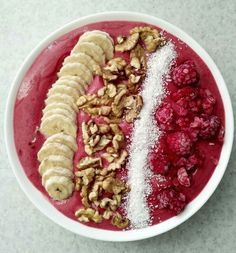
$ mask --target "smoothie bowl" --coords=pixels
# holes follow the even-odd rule
[[[111,241],[128,241],[142,239],[160,234],[173,228],[185,221],[203,205],[213,193],[222,178],[229,159],[233,138],[233,114],[229,95],[223,79],[215,64],[208,55],[194,40],[177,28],[162,20],[142,14],[116,12],[92,15],[69,24],[55,32],[43,41],[29,56],[18,73],[10,92],[7,106],[5,132],[8,155],[15,174],[22,188],[34,204],[48,217],[65,228],[81,235],[96,239]]]

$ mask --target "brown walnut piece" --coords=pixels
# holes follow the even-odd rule
[[[91,167],[100,167],[102,166],[101,162],[101,158],[95,157],[87,157],[89,156],[82,158],[79,162],[77,166],[77,168],[81,170],[84,169]]]
[[[107,169],[109,171],[114,171],[121,168],[122,165],[124,164],[125,160],[128,156],[128,152],[126,150],[122,150],[119,156],[120,157],[118,157],[115,159],[114,160],[112,163],[110,163]]]
[[[128,219],[121,216],[122,215],[117,212],[112,218],[112,222],[111,220],[112,225],[113,225],[121,229],[127,228],[129,225],[129,221]]]
[[[136,27],[130,30],[130,32],[131,36],[133,34],[139,33],[141,39],[144,43],[146,47],[146,50],[150,53],[154,52],[159,46],[163,46],[165,44],[165,40],[161,34],[155,29],[150,27]]]
[[[104,67],[105,70],[111,70],[109,71],[117,73],[122,70],[123,70],[126,65],[127,65],[126,61],[122,58],[120,57],[116,57],[118,58],[114,58],[109,61],[108,60],[107,66]]]
[[[79,221],[86,222],[93,221],[97,223],[100,223],[102,220],[102,216],[98,213],[99,212],[91,208],[82,208],[80,209],[75,212],[75,216],[77,217]]]
[[[122,43],[116,45],[115,47],[115,51],[119,51],[121,52],[128,51],[134,48],[138,42],[139,38],[139,33],[134,33],[132,34],[125,39]]]
[[[138,43],[135,48],[131,50],[130,55],[130,60],[131,58],[130,65],[133,67],[137,69],[144,68],[146,71],[147,65],[145,51],[142,46],[141,47]]]
[[[80,191],[81,200],[82,204],[86,207],[89,207],[90,205],[88,201],[88,186],[86,185],[82,185],[81,192]]]
[[[91,120],[87,123],[83,122],[82,125],[82,134],[84,145],[85,152],[89,155],[91,155],[96,152],[104,149],[113,139],[114,129],[115,125],[113,124],[110,125],[106,124],[97,125],[92,121]],[[123,134],[121,130],[119,128],[117,124],[116,126],[116,131],[120,133],[121,134]]]
[[[131,108],[127,113],[125,117],[126,121],[129,123],[133,122],[138,116],[143,106],[143,101],[141,96],[139,95],[135,95],[134,97],[133,95],[134,102]]]
[[[125,184],[120,180],[118,179],[116,179],[112,177],[107,177],[102,183],[102,188],[107,192],[111,193],[118,194],[125,190],[126,188]]]
[[[103,78],[104,80],[109,82],[115,80],[119,77],[124,75],[124,69],[127,64],[125,60],[120,57],[115,58],[111,59],[103,69]],[[107,83],[105,82],[104,82],[105,84]]]
[[[95,169],[93,168],[88,168],[86,169],[85,169],[81,171],[78,171],[74,174],[78,177],[82,178],[82,182],[84,185],[88,185],[89,183],[93,181],[95,174]]]

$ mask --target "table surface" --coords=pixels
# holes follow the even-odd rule
[[[0,85],[0,118],[3,119],[6,99],[11,83],[21,63],[32,49],[46,36],[62,25],[83,16],[97,12],[116,10],[144,12],[166,20],[181,28],[194,38],[206,49],[218,66],[224,77],[230,92],[234,109],[236,108],[236,85],[235,81],[236,65],[236,0],[223,1],[219,0],[212,1],[208,0],[188,1],[181,0],[177,1],[166,0],[152,1],[125,0],[114,1],[96,0],[92,1],[82,0],[63,1],[59,0],[24,1],[10,0],[6,1],[0,0],[0,60],[1,64],[0,71],[1,80]],[[236,190],[236,174],[234,170],[236,166],[236,148],[234,148],[225,176],[214,194],[201,210],[186,222],[175,229],[160,236],[138,242],[122,243],[109,243],[87,239],[69,232],[55,224],[38,211],[27,198],[20,188],[13,174],[8,161],[3,141],[3,120],[1,120],[0,157],[0,253],[26,252],[60,252],[110,252],[114,253],[119,252],[203,252],[236,252],[236,200],[235,196]]]

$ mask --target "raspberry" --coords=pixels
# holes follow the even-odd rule
[[[180,184],[186,187],[190,187],[190,179],[185,168],[183,167],[181,167],[177,172],[177,174],[178,180]]]
[[[176,120],[176,124],[182,129],[188,127],[189,127],[190,121],[188,118],[180,117],[180,118]]]
[[[156,117],[157,121],[158,122],[161,129],[166,130],[172,130],[173,128],[172,124],[173,120],[173,109],[172,109],[170,104],[168,103],[163,103],[158,109],[156,113]]]
[[[194,113],[196,113],[200,112],[202,105],[202,101],[199,99],[192,101],[189,102],[189,106],[190,110]]]
[[[189,87],[185,87],[181,89],[179,89],[176,93],[175,91],[172,95],[172,97],[174,101],[178,101],[178,100],[183,98],[184,99],[187,101],[189,101],[193,100],[198,97],[199,93],[199,92],[198,88]]]
[[[203,138],[204,139],[209,139],[215,137],[219,129],[220,125],[220,121],[218,117],[216,116],[211,116],[207,122],[208,123],[205,127],[200,130],[199,136]]]
[[[199,140],[199,129],[190,127],[186,129],[185,130],[185,131],[193,142],[195,142]]]
[[[151,183],[152,191],[155,193],[157,193],[164,189],[170,188],[172,186],[172,182],[170,178],[164,176],[159,174],[160,175],[155,175],[150,179]]]
[[[161,154],[152,154],[150,161],[150,164],[151,162],[153,172],[159,174],[166,174],[169,170],[171,164],[170,163],[165,155]]]
[[[175,84],[179,87],[185,87],[185,86],[193,84],[197,82],[199,78],[198,77],[198,73],[197,73],[195,64],[191,61],[186,61],[180,65],[173,70],[172,74],[172,78]]]
[[[159,209],[168,209],[172,211],[176,214],[178,214],[183,210],[186,205],[186,198],[184,194],[178,192],[173,189],[166,189],[162,191],[156,196],[156,200],[157,206]]]
[[[202,98],[202,108],[204,113],[210,115],[212,114],[216,101],[212,94],[211,93],[208,89],[201,89],[200,91],[200,95]]]
[[[182,98],[179,100],[174,104],[173,103],[173,108],[175,112],[178,116],[183,117],[187,115],[189,111],[188,108],[188,101],[186,99]]]
[[[194,154],[190,156],[187,159],[183,157],[180,158],[174,165],[178,168],[184,167],[186,170],[190,170],[197,167],[201,166],[203,157],[198,156],[200,155]]]
[[[193,122],[192,122],[190,126],[193,128],[197,128],[199,131],[199,136],[203,139],[210,139],[214,138],[219,131],[220,125],[221,125],[220,120],[218,117],[213,115],[214,116],[207,117],[209,118],[205,117],[199,118],[201,117],[195,117]]]
[[[174,132],[176,133],[169,134],[167,137],[167,143],[170,150],[171,151],[174,153],[176,153],[178,155],[186,155],[190,154],[190,153],[192,149],[193,144],[191,140],[187,134],[183,132]]]

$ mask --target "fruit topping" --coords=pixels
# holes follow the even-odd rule
[[[186,170],[184,167],[182,167],[178,170],[177,174],[179,183],[184,186],[187,187],[191,186],[190,185],[190,179]]]
[[[220,124],[220,119],[216,116],[212,115],[214,116],[206,117],[208,116],[200,117],[195,117],[193,122],[190,124],[191,128],[194,128],[198,130],[199,132],[199,137],[201,137],[203,139],[211,139],[215,137],[219,131],[221,123]]]
[[[189,158],[182,157],[178,160],[175,162],[174,166],[178,168],[183,168],[183,167],[188,171],[194,168],[195,168],[199,167],[202,163],[203,157],[198,156],[200,155],[194,154],[188,157]]]
[[[156,113],[156,117],[158,124],[159,122],[159,127],[164,130],[170,130],[174,127],[172,125],[173,119],[173,109],[171,108],[171,104],[167,103],[163,103],[158,109]]]
[[[198,73],[197,73],[195,64],[191,61],[185,61],[185,62],[181,64],[175,68],[174,69],[172,74],[172,78],[175,84],[179,87],[184,87],[188,85],[195,84],[198,80]]]
[[[184,194],[178,192],[173,189],[169,188],[171,189],[166,189],[160,192],[156,197],[156,202],[159,209],[168,209],[172,211],[176,214],[179,214],[184,208],[186,204],[186,198]]]
[[[167,137],[167,144],[170,151],[177,154],[178,155],[187,155],[191,152],[193,145],[192,141],[186,133],[182,132],[176,132],[174,133],[170,133]]]
[[[201,89],[200,92],[200,94],[202,98],[202,108],[204,113],[207,114],[211,115],[213,111],[215,103],[216,103],[216,101],[212,94],[211,93],[208,89]]]
[[[154,153],[151,155],[150,162],[152,169],[153,172],[159,174],[165,174],[169,171],[171,164],[169,160],[168,159],[167,155],[164,155],[160,153],[156,154]]]

